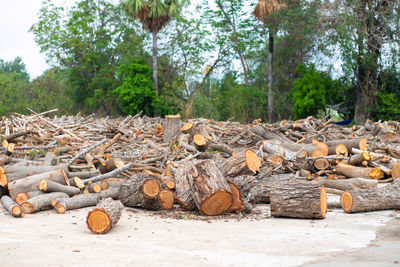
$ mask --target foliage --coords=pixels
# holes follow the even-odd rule
[[[118,102],[121,109],[124,113],[134,115],[138,113],[142,110],[146,115],[152,116],[154,111],[154,104],[156,97],[151,78],[151,68],[146,65],[138,63],[131,63],[131,64],[119,66],[118,75],[122,82],[122,84],[114,90],[114,93],[118,95]]]

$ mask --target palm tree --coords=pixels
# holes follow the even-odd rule
[[[272,69],[273,61],[273,44],[274,40],[273,38],[274,32],[271,26],[268,31],[269,33],[269,55],[268,62],[269,60],[268,73],[268,118],[269,122],[273,122],[275,118],[274,110],[273,105],[273,73]],[[286,4],[276,0],[260,0],[255,8],[253,13],[257,18],[259,20],[264,23],[264,25],[268,23],[267,19],[273,12],[278,11],[282,9],[287,7]]]
[[[127,15],[137,19],[141,22],[144,30],[152,33],[153,45],[152,49],[153,57],[153,78],[155,90],[158,96],[157,63],[157,34],[163,27],[167,25],[171,18],[171,17],[175,16],[180,13],[183,7],[188,1],[186,0],[127,0],[122,2],[122,6]]]

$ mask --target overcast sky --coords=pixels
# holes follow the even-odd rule
[[[8,61],[12,60],[16,57],[21,56],[32,79],[39,76],[48,68],[44,54],[40,54],[40,49],[35,43],[33,34],[28,32],[32,24],[34,24],[38,19],[38,13],[41,7],[42,0],[15,0],[11,1],[1,1],[0,14],[0,59]],[[54,0],[54,4],[61,4],[75,1],[69,0]]]

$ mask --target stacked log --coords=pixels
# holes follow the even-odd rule
[[[110,228],[115,226],[119,220],[122,213],[124,207],[119,200],[114,200],[111,198],[107,198],[100,201],[96,206],[96,208],[88,213],[86,221],[88,228],[94,233],[99,234],[103,234],[108,232]]]

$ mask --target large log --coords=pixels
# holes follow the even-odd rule
[[[38,190],[38,187],[41,180],[50,180],[61,184],[65,184],[69,185],[68,177],[66,175],[63,169],[59,169],[57,170],[29,176],[25,178],[10,182],[8,186],[9,193],[11,198],[14,199],[19,192],[27,192],[34,191]]]
[[[30,214],[38,211],[52,208],[51,203],[53,199],[62,198],[66,198],[70,197],[65,193],[61,192],[52,192],[54,193],[45,194],[34,197],[29,199],[21,204],[22,208],[23,209],[25,213]]]
[[[260,171],[261,163],[257,155],[253,150],[249,149],[245,149],[231,157],[226,160],[221,167],[219,166],[221,173],[226,177],[234,177],[239,175],[252,174],[256,174]]]
[[[44,173],[61,169],[63,169],[66,175],[68,176],[68,169],[66,165],[50,166],[21,165],[19,164],[17,165],[7,165],[3,167],[0,167],[0,174],[4,174],[0,176],[0,186],[5,186],[10,182],[24,178],[28,176]]]
[[[341,203],[343,210],[347,213],[352,213],[373,211],[394,209],[399,210],[400,208],[400,180],[398,179],[393,182],[383,187],[374,188],[362,190],[345,191],[341,196]]]
[[[21,207],[8,196],[7,197],[6,195],[1,197],[1,202],[4,208],[10,212],[14,217],[24,217],[24,213]]]
[[[187,161],[182,163],[176,168],[170,167],[171,171],[172,169],[175,181],[175,198],[177,203],[182,207],[187,210],[195,210],[196,206],[191,192],[190,185],[187,179],[187,174],[188,170],[191,166],[191,164],[193,164],[199,161],[193,161],[191,162]]]
[[[86,220],[87,225],[90,230],[94,233],[99,234],[103,234],[107,232],[110,228],[115,226],[119,220],[122,213],[124,207],[122,203],[118,200],[114,200],[111,198],[101,200],[97,205],[96,208],[88,213]]]
[[[229,209],[233,203],[233,199],[230,188],[221,172],[217,167],[214,161],[202,161],[190,166],[187,173],[187,179],[191,188],[194,201],[198,209],[205,215],[218,215],[223,213]]]
[[[163,142],[165,143],[169,143],[172,139],[175,135],[176,136],[179,131],[181,127],[181,119],[179,114],[177,115],[166,115],[165,118],[164,131],[163,138]]]
[[[272,216],[277,217],[286,217],[310,219],[324,219],[327,211],[327,198],[325,188],[326,187],[313,183],[294,180],[290,180],[281,184],[279,188],[275,188],[271,193],[270,207]]]

